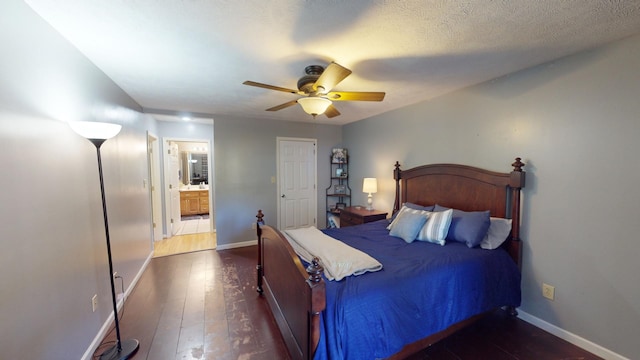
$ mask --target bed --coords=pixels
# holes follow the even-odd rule
[[[450,209],[464,213],[489,212],[492,219],[511,219],[511,228],[505,241],[496,250],[486,250],[447,240],[444,246],[426,242],[408,242],[388,234],[389,219],[340,229],[325,229],[324,233],[371,255],[383,264],[383,270],[346,278],[340,281],[327,281],[318,260],[302,261],[280,231],[264,224],[262,211],[258,211],[257,229],[258,241],[257,290],[267,300],[292,359],[402,359],[432,344],[475,321],[488,312],[501,307],[515,314],[515,308],[520,305],[520,273],[522,248],[519,235],[521,214],[520,193],[526,181],[521,158],[516,158],[511,172],[501,173],[464,165],[452,164],[433,164],[402,170],[397,162],[393,173],[396,185],[393,213],[402,215],[406,203]]]

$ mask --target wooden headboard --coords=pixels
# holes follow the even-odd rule
[[[517,264],[521,267],[521,246],[519,233],[520,225],[520,193],[525,184],[525,173],[522,169],[525,164],[521,162],[521,158],[516,158],[513,164],[513,171],[506,173],[500,173],[469,166],[453,164],[434,164],[421,166],[406,170],[401,170],[398,161],[395,165],[394,176],[396,183],[396,192],[393,213],[397,212],[403,203],[409,202],[425,206],[437,204],[446,207],[467,211],[480,211],[489,210],[492,217],[512,218],[512,227],[511,236],[503,245]]]

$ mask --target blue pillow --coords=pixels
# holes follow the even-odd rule
[[[478,246],[482,241],[487,233],[490,225],[490,211],[483,211],[467,212],[455,209],[453,209],[452,219],[446,239],[448,241],[454,241],[464,243],[470,248]],[[435,205],[434,211],[444,211],[450,209],[439,205]]]
[[[404,203],[401,209],[394,214],[392,216],[389,220],[390,223],[393,222],[398,215],[402,210],[403,207],[409,208],[415,210],[430,211],[430,212],[434,211],[434,205],[428,206],[423,206],[408,202]]]
[[[417,210],[428,211],[434,211],[434,205],[428,206],[423,206],[408,202],[407,202],[403,204],[403,205],[411,209]]]
[[[407,211],[403,211],[403,212],[399,214],[394,225],[391,229],[389,234],[392,236],[400,237],[408,243],[410,243],[414,241],[427,220],[427,216],[421,213],[415,213]]]

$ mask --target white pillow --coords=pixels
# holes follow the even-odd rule
[[[421,241],[425,241],[441,245],[445,245],[445,241],[452,219],[453,209],[439,212],[431,212],[425,211],[428,215],[428,219],[417,236],[417,240]]]
[[[490,225],[486,235],[485,236],[480,245],[481,248],[491,250],[498,248],[505,241],[509,235],[511,231],[512,225],[512,220],[503,218],[491,217],[490,220]]]

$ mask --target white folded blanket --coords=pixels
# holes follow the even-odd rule
[[[374,272],[382,269],[382,264],[367,254],[323,233],[315,227],[309,227],[284,231],[287,238],[296,253],[306,261],[310,263],[314,257],[318,257],[322,266],[324,267],[326,279],[339,281],[348,276],[353,275],[358,275],[368,272]]]

